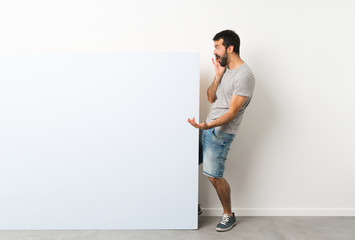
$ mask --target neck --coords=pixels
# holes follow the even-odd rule
[[[234,53],[230,55],[228,64],[226,65],[228,65],[228,69],[232,70],[237,68],[243,64],[244,62],[240,57],[240,56]]]

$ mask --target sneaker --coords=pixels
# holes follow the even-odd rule
[[[233,216],[229,216],[228,214],[224,214],[220,222],[216,227],[216,229],[218,232],[222,232],[227,231],[233,228],[237,223],[236,218],[233,212]]]
[[[202,210],[200,206],[202,205],[200,204],[198,204],[198,215],[201,215],[202,214]]]

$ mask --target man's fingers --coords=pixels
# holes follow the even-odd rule
[[[218,63],[217,60],[217,59],[212,58],[213,65],[216,67]]]
[[[188,122],[191,124],[196,125],[195,118],[189,119],[191,118],[188,118]]]
[[[193,119],[188,118],[188,122],[193,126],[196,128],[198,128],[205,127],[206,123],[205,122],[201,124],[196,123],[195,121],[195,117],[191,118]]]

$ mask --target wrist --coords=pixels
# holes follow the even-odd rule
[[[217,81],[220,81],[223,75],[224,74],[218,75],[216,73],[215,78]]]
[[[210,129],[214,127],[214,126],[213,122],[209,122],[211,123],[207,123],[208,130],[209,129]]]

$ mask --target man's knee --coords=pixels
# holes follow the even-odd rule
[[[219,178],[209,177],[209,179],[213,185],[217,184],[223,180],[223,178]]]

